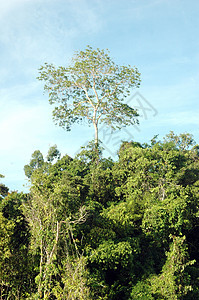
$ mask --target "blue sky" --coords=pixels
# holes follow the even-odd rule
[[[101,129],[100,136],[106,149],[106,155],[115,155],[121,139],[132,139],[143,142],[149,142],[154,135],[159,134],[161,138],[171,130],[178,134],[188,132],[193,134],[197,143],[199,143],[199,43],[199,1],[195,0],[114,0],[9,0],[0,2],[0,134],[1,138],[0,149],[0,173],[6,176],[1,181],[12,190],[28,190],[23,186],[28,184],[23,171],[24,165],[28,163],[33,152],[39,148],[45,156],[50,146],[57,145],[62,154],[67,154],[74,156],[85,143],[93,138],[93,129],[83,125],[75,126],[70,133],[55,126],[51,117],[51,107],[48,102],[47,95],[43,95],[43,84],[36,80],[38,73],[38,68],[45,62],[66,66],[74,52],[85,49],[87,45],[110,50],[110,56],[119,64],[136,66],[141,73],[142,84],[138,95],[134,89],[129,100],[133,106],[139,106],[139,102],[150,110],[144,111],[140,110],[140,125],[122,130],[110,136],[105,129]]]

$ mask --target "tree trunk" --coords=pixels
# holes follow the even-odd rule
[[[96,164],[100,163],[99,162],[99,146],[98,131],[98,126],[96,121],[93,121],[93,123],[95,131],[95,147],[94,149],[95,153],[95,157],[94,159]]]
[[[95,131],[95,145],[97,148],[98,144],[98,127],[95,121],[93,123]]]

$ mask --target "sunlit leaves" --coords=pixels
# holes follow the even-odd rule
[[[136,117],[138,116],[136,110],[128,105],[123,103],[124,99],[129,95],[132,88],[139,87],[140,83],[140,73],[136,67],[126,66],[119,66],[111,59],[108,51],[97,49],[95,50],[89,46],[83,51],[76,52],[72,59],[70,66],[66,67],[56,67],[51,64],[45,63],[39,70],[40,76],[37,78],[45,82],[44,89],[49,95],[49,102],[54,105],[53,116],[55,123],[69,131],[73,123],[80,122],[85,119],[97,128],[100,122],[105,124],[113,129],[119,128],[138,122]],[[98,141],[98,137],[96,134],[96,141]]]

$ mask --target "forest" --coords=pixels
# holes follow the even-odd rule
[[[118,152],[118,160],[114,162],[109,158],[103,158],[101,150],[96,165],[96,154],[91,143],[86,147],[73,159],[66,154],[61,158],[56,146],[51,147],[45,160],[39,150],[34,152],[29,163],[24,169],[31,182],[30,193],[9,192],[7,188],[1,184],[0,226],[0,271],[1,299],[199,299],[199,271],[198,264],[199,238],[198,221],[199,147],[194,144],[191,134],[182,134],[178,136],[171,132],[160,142],[155,136],[148,145],[135,142],[123,142]]]
[[[4,184],[0,184],[0,299],[22,299],[97,300],[169,299],[199,299],[199,212],[198,208],[199,192],[199,147],[194,140],[192,134],[186,133],[177,134],[171,131],[161,141],[158,135],[151,137],[150,143],[142,143],[134,141],[122,141],[117,153],[117,160],[103,156],[103,145],[98,138],[98,125],[100,121],[113,129],[135,124],[139,116],[135,110],[122,102],[129,94],[130,87],[140,87],[140,74],[136,68],[117,66],[103,50],[89,48],[76,54],[71,68],[56,68],[49,63],[41,67],[39,80],[45,81],[45,89],[49,94],[50,105],[59,104],[54,108],[53,117],[56,123],[68,131],[74,123],[85,119],[95,128],[95,139],[89,143],[73,158],[66,154],[61,154],[56,145],[50,147],[46,158],[39,150],[35,150],[28,163],[24,166],[25,174],[29,180],[30,188],[29,193],[10,191]]]

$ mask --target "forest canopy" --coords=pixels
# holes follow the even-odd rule
[[[92,143],[85,147],[74,159],[67,155],[61,156],[56,146],[51,147],[45,159],[39,150],[34,152],[29,164],[24,168],[30,181],[30,193],[6,192],[5,188],[1,191],[0,214],[0,271],[1,299],[145,299],[199,299],[199,260],[198,202],[199,172],[199,149],[190,134],[175,135],[172,131],[161,141],[155,136],[148,145],[132,141],[123,142],[118,151],[118,159],[114,161],[103,157],[101,148],[98,165],[93,158],[94,152]]]

